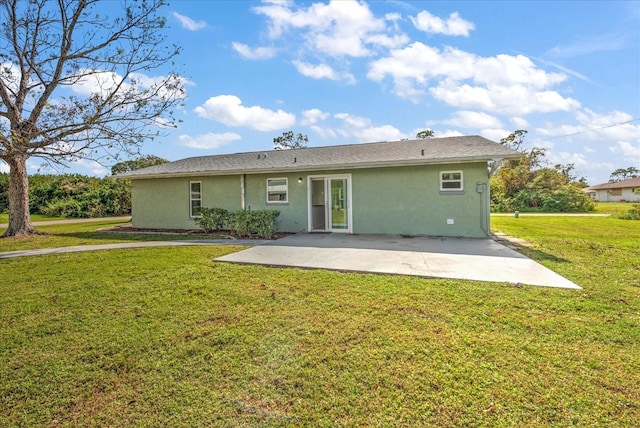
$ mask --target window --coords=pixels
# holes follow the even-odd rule
[[[440,191],[446,192],[453,191],[463,191],[463,171],[442,171],[440,174]]]
[[[622,196],[622,189],[620,188],[616,189],[611,189],[611,195],[614,196]]]
[[[199,209],[201,208],[202,204],[202,199],[201,182],[190,182],[190,217],[200,217]]]
[[[274,178],[272,179],[267,179],[267,203],[288,203],[288,183],[287,178]]]

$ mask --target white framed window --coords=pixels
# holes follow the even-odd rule
[[[440,191],[445,192],[460,192],[464,190],[463,183],[463,171],[440,171]]]
[[[268,178],[266,181],[266,200],[268,204],[288,203],[288,178]]]
[[[202,205],[202,186],[201,182],[197,181],[191,181],[190,184],[190,217],[194,218],[197,217],[201,217],[199,210]]]

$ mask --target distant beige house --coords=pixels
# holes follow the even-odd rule
[[[591,197],[601,202],[640,202],[640,193],[635,193],[640,187],[640,177],[638,177],[622,181],[610,183],[604,183],[589,187],[584,189]]]

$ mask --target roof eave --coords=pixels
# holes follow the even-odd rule
[[[360,169],[384,167],[396,167],[422,165],[455,164],[464,163],[487,162],[491,161],[517,159],[521,158],[521,154],[505,154],[499,155],[487,155],[449,158],[427,159],[420,158],[416,159],[399,161],[384,161],[340,164],[316,165],[291,167],[261,168],[253,168],[238,170],[210,170],[181,172],[163,173],[139,175],[120,175],[107,177],[112,180],[125,179],[131,180],[142,179],[175,178],[180,178],[198,176],[216,176],[250,174],[303,172],[320,170],[329,171],[348,169]]]

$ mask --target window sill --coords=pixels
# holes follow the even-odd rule
[[[465,194],[464,190],[450,190],[446,191],[440,190],[440,195],[463,195]]]

